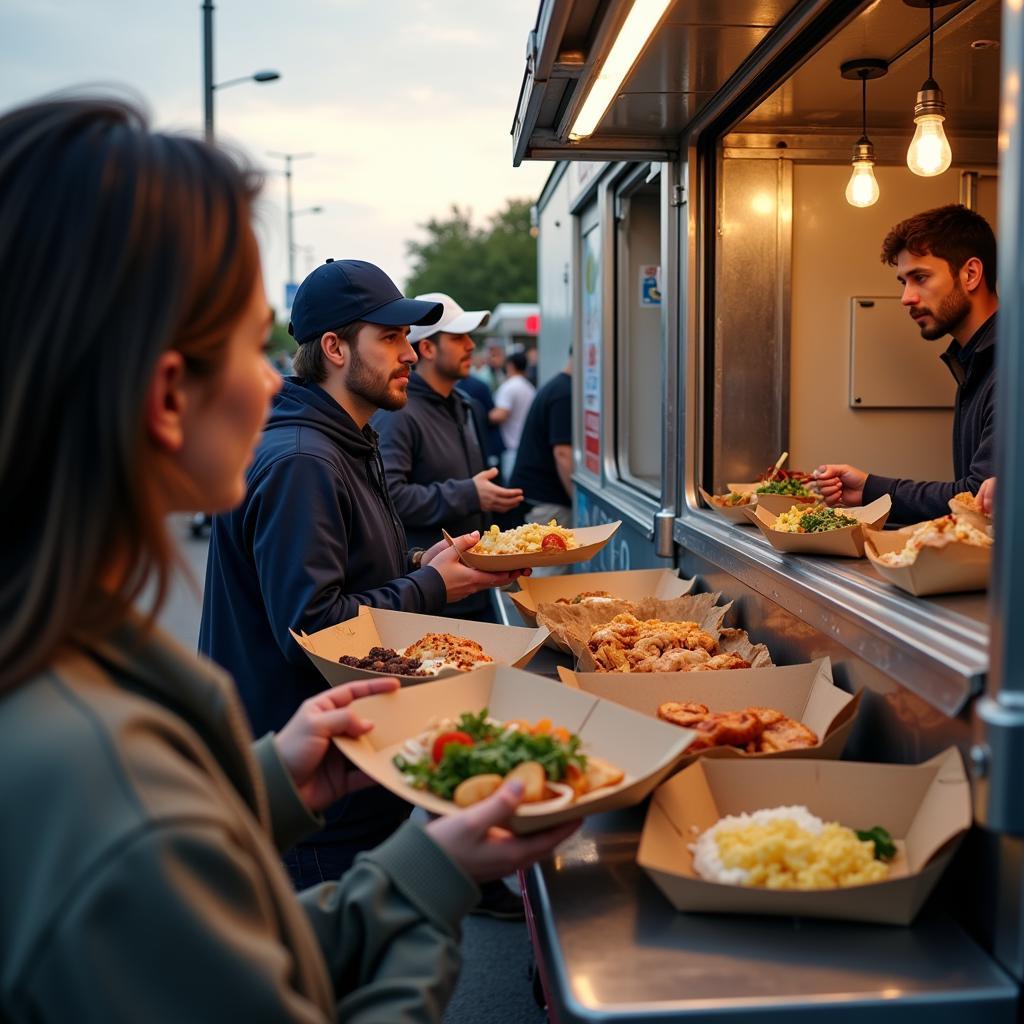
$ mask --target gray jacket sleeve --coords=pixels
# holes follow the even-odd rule
[[[323,827],[324,819],[310,811],[299,796],[291,776],[281,759],[272,732],[253,743],[253,749],[263,780],[271,817],[272,837],[278,851],[288,850],[297,842]]]
[[[258,859],[221,820],[148,821],[79,884],[36,955],[22,995],[26,1020],[94,1022],[145,1021],[149,1024],[200,1024],[235,1020],[313,1024],[331,1019],[293,984],[296,968],[293,951],[281,940],[279,918]],[[382,847],[362,859],[342,880],[306,891],[302,899],[324,955],[337,997],[337,1018],[352,1024],[438,1021],[459,969],[458,922],[479,894],[475,886],[417,826],[406,825]]]
[[[440,1022],[454,986],[461,960],[459,922],[479,898],[479,889],[416,824],[407,822],[387,841],[357,859],[352,869],[337,883],[326,883],[300,894],[325,953],[339,999],[337,1016],[348,1024],[392,1024],[396,1022]]]
[[[476,486],[471,478],[435,480],[425,483],[413,481],[416,466],[429,457],[420,451],[420,443],[411,417],[393,415],[381,419],[378,425],[381,455],[384,462],[389,492],[401,520],[407,525],[414,524],[418,527],[440,526],[449,521],[479,512],[481,508]]]

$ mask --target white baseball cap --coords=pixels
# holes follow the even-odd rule
[[[441,304],[443,310],[440,319],[429,325],[413,325],[410,331],[409,341],[413,344],[440,332],[456,334],[468,334],[487,324],[490,318],[490,310],[466,311],[448,295],[443,293],[428,293],[417,297],[421,301]]]

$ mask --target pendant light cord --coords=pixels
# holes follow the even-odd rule
[[[859,73],[861,74],[862,88],[862,135],[866,140],[867,135],[866,128],[866,94],[867,72],[863,70]]]
[[[929,80],[933,80],[933,64],[934,42],[934,2],[929,2],[929,12],[930,16],[929,23],[929,71],[928,76]]]

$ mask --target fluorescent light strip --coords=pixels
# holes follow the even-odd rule
[[[634,0],[633,6],[611,48],[569,133],[569,138],[575,140],[590,136],[616,96],[620,87],[661,19],[671,0]]]

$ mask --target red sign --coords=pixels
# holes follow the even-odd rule
[[[540,330],[540,314],[528,314],[525,319],[525,329],[528,334],[533,335],[538,335]]]
[[[600,472],[600,413],[587,409],[584,413],[584,464],[587,470],[599,476]]]

